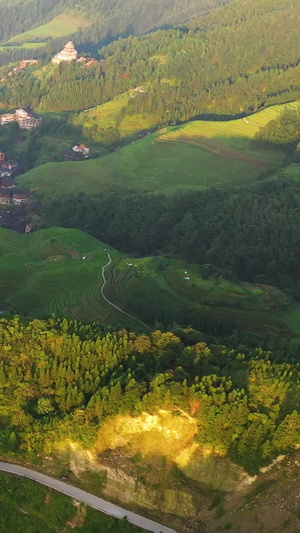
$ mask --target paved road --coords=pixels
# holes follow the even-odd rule
[[[101,498],[61,481],[51,477],[24,467],[7,463],[0,462],[0,471],[16,474],[30,479],[47,486],[70,497],[82,502],[102,512],[118,519],[121,519],[126,516],[131,524],[135,525],[153,533],[176,533],[174,530],[132,512],[126,510],[116,505],[106,501]]]
[[[110,254],[108,253],[107,255],[109,260],[107,264],[102,267],[102,273],[103,283],[101,289],[101,293],[102,297],[109,305],[113,307],[120,312],[126,315],[132,319],[139,323],[144,327],[151,331],[153,331],[153,330],[141,321],[130,314],[124,311],[120,308],[114,304],[105,296],[104,292],[104,288],[106,284],[105,271],[106,268],[111,264],[112,260]]]

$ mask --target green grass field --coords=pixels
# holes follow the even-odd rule
[[[170,321],[176,320],[180,323],[196,321],[198,314],[227,323],[234,323],[243,330],[263,335],[287,337],[300,335],[300,326],[295,326],[300,309],[285,293],[273,287],[258,285],[254,287],[245,283],[231,282],[213,275],[207,280],[203,279],[197,266],[189,268],[182,262],[160,257],[138,259],[127,257],[80,230],[56,228],[38,231],[28,236],[21,235],[10,230],[0,229],[0,311],[11,314],[16,313],[26,317],[45,318],[53,314],[83,321],[94,321],[140,329],[140,324],[109,305],[101,296],[102,268],[108,261],[108,251],[113,259],[106,271],[107,284],[105,288],[105,296],[125,312],[153,327],[155,321],[163,317]]]
[[[12,530],[18,533],[50,533],[54,531],[68,533],[72,531],[83,533],[107,533],[111,531],[122,533],[122,531],[137,533],[145,530],[130,525],[103,514],[82,504],[75,504],[74,500],[44,486],[37,484],[32,481],[9,474],[0,473],[0,531],[4,533]]]
[[[45,46],[45,43],[41,42],[28,42],[30,43],[26,43],[18,45],[14,45],[13,48],[14,49],[22,49],[20,48],[32,49],[41,48]],[[4,51],[11,50],[12,48],[12,46],[6,45],[0,45],[0,51]]]
[[[45,24],[15,36],[5,43],[5,45],[15,44],[19,44],[23,47],[28,48],[32,43],[35,47],[38,44],[33,42],[38,39],[47,41],[48,38],[56,38],[66,36],[76,32],[81,27],[86,27],[92,23],[84,19],[70,14],[62,14]]]
[[[34,189],[39,195],[56,192],[62,194],[83,192],[93,194],[104,189],[120,189],[150,191],[183,188],[202,189],[243,184],[255,181],[263,173],[270,172],[282,166],[285,157],[283,153],[277,150],[254,147],[251,141],[257,131],[288,108],[299,108],[300,102],[289,104],[274,106],[244,119],[223,122],[217,121],[194,121],[180,127],[165,128],[143,138],[100,158],[82,162],[49,163],[34,169],[19,178],[20,186]],[[109,121],[110,111],[103,121]],[[114,104],[107,104],[107,109]]]

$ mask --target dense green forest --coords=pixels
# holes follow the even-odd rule
[[[0,1],[1,14],[0,30],[1,40],[4,41],[17,34],[26,31],[32,27],[37,26],[52,18],[52,14],[59,1],[60,0],[41,0],[43,1],[29,0],[25,1],[16,0],[8,4],[3,0]]]
[[[51,453],[57,442],[69,438],[87,448],[92,447],[100,426],[107,420],[121,414],[139,415],[144,411],[155,413],[159,409],[191,413],[197,424],[197,442],[228,456],[251,473],[255,473],[260,466],[267,463],[278,453],[291,450],[299,442],[300,416],[298,412],[300,371],[299,364],[281,352],[275,353],[239,346],[233,350],[223,345],[206,345],[201,333],[190,329],[167,332],[155,331],[150,335],[130,333],[124,330],[106,333],[95,325],[85,326],[75,322],[51,320],[44,322],[35,320],[25,326],[16,318],[12,321],[0,320],[0,374],[1,416],[0,442],[2,451],[10,454],[31,453]]]
[[[229,190],[219,189],[200,192],[182,192],[171,195],[155,193],[104,193],[98,197],[92,197],[82,195],[64,198],[52,198],[45,202],[41,214],[41,224],[45,227],[56,225],[81,229],[125,252],[141,255],[166,253],[191,263],[204,264],[208,263],[226,271],[224,275],[246,281],[276,285],[284,289],[292,289],[297,298],[300,298],[299,275],[299,235],[300,185],[296,180],[284,178],[269,178],[248,186],[234,188]]]
[[[170,0],[162,2],[161,0],[144,0],[141,4],[140,0],[118,0],[110,3],[104,0],[83,0],[80,4],[75,0],[21,0],[16,0],[8,6],[6,2],[1,2],[4,6],[1,11],[0,32],[2,43],[6,44],[7,40],[31,29],[43,25],[62,13],[66,13],[90,22],[89,27],[82,28],[70,35],[86,52],[97,51],[98,46],[108,43],[122,35],[139,34],[150,31],[156,28],[183,23],[192,18],[224,4],[230,0],[192,0],[188,2],[182,2],[178,0]],[[0,65],[30,57],[42,57],[45,53],[45,49],[38,47],[31,49],[15,46],[23,42],[20,36],[15,42],[0,50]],[[59,50],[66,40],[58,37],[52,39],[48,34],[33,41],[39,43],[49,43],[49,48]]]
[[[296,111],[288,110],[275,120],[270,121],[267,125],[258,132],[255,137],[259,141],[264,141],[267,146],[269,145],[276,146],[283,148],[290,152],[294,150],[300,138],[300,113]]]
[[[163,2],[159,0],[144,0],[142,4],[137,0],[131,0],[108,2],[104,0],[82,0],[79,5],[77,0],[23,0],[16,0],[8,6],[5,1],[1,0],[0,5],[6,5],[1,14],[0,33],[3,41],[25,31],[45,23],[60,13],[73,13],[94,22],[94,27],[79,34],[94,42],[100,42],[107,36],[118,36],[124,33],[141,33],[152,30],[156,27],[171,24],[184,22],[193,17],[227,3],[230,0],[192,0],[188,2],[182,2],[178,0],[168,0]]]

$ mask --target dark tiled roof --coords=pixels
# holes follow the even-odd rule
[[[82,158],[80,153],[75,152],[72,150],[65,150],[59,153],[64,157],[64,158],[72,160],[78,160]]]
[[[13,191],[13,196],[18,195],[30,196],[30,194],[31,194],[29,190],[25,190],[15,189]]]
[[[11,193],[9,189],[7,189],[0,187],[0,195],[5,196],[11,196]]]
[[[1,210],[0,213],[0,226],[1,226],[13,223],[12,222],[12,216],[10,211],[8,212],[4,210]]]

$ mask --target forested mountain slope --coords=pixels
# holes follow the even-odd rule
[[[281,351],[273,353],[243,345],[232,349],[222,345],[204,343],[202,334],[192,329],[178,329],[174,332],[155,331],[148,335],[123,330],[107,332],[95,324],[85,325],[72,321],[52,319],[46,322],[34,320],[25,327],[16,317],[12,322],[1,318],[0,376],[1,406],[0,444],[3,451],[38,452],[53,452],[58,444],[70,439],[101,454],[106,450],[126,446],[134,433],[143,433],[142,420],[146,413],[157,416],[163,426],[173,428],[169,433],[169,446],[165,434],[147,441],[146,436],[133,444],[133,451],[150,456],[155,454],[175,463],[185,472],[195,453],[196,456],[204,446],[223,456],[227,456],[253,474],[281,451],[291,451],[299,441],[300,416],[297,410],[299,403],[299,365],[292,356]],[[132,425],[127,436],[128,425],[119,426],[119,440],[113,435],[117,428],[105,431],[115,416],[131,419]],[[180,451],[191,449],[185,461],[180,462]],[[148,430],[157,430],[155,422]]]
[[[124,34],[138,34],[165,25],[183,23],[192,18],[226,3],[231,0],[192,0],[183,2],[178,0],[116,0],[112,1],[102,0],[83,0],[79,2],[75,0],[20,0],[11,1],[8,7],[7,2],[1,0],[0,7],[2,4],[0,28],[1,41],[4,41],[18,34],[41,25],[62,13],[71,13],[79,15],[95,24],[93,28],[86,33],[79,34],[86,40],[90,39],[95,42],[100,42]]]
[[[236,0],[180,29],[161,30],[142,36],[134,36],[116,41],[98,51],[104,62],[88,70],[81,64],[61,65],[55,69],[51,67],[41,73],[39,67],[25,71],[1,84],[0,98],[3,103],[10,105],[30,104],[54,111],[79,111],[110,100],[116,96],[138,88],[127,100],[119,113],[119,121],[126,114],[160,116],[159,124],[189,120],[197,115],[214,116],[239,116],[271,104],[290,101],[300,97],[300,75],[299,54],[300,40],[298,28],[299,4],[296,0],[290,0],[283,4],[254,0],[248,8],[243,0]],[[81,31],[93,31],[94,24]],[[84,40],[83,35],[78,37],[78,44]],[[98,41],[94,35],[89,41]]]
[[[279,454],[293,452],[298,447],[300,435],[299,392],[300,368],[295,359],[286,352],[272,352],[240,345],[235,347],[204,342],[202,334],[192,329],[178,329],[174,332],[156,331],[147,336],[125,331],[105,331],[93,324],[89,325],[52,319],[46,322],[35,320],[25,326],[16,318],[12,321],[0,320],[0,384],[1,404],[0,437],[1,454],[12,462],[26,463],[58,477],[68,475],[68,481],[108,499],[121,500],[126,507],[156,518],[179,531],[210,533],[217,530],[241,531],[240,524],[247,524],[243,531],[254,531],[259,520],[261,532],[270,532],[270,523],[274,525],[274,531],[284,531],[287,523],[297,526],[299,481],[297,474],[299,453],[287,457],[280,468],[274,468],[266,474],[260,473],[256,484],[246,473],[257,474],[261,466],[268,464]],[[49,520],[49,507],[57,498],[44,495],[36,510],[36,493],[26,484],[28,492],[21,494],[24,484],[18,480],[18,506],[40,518],[40,509],[44,507],[43,519]],[[51,522],[57,529],[71,509],[62,503]],[[80,531],[102,531],[100,520],[94,528],[89,521],[85,529],[82,519]],[[12,502],[16,494],[1,475],[1,482]],[[277,530],[270,517],[276,515]],[[18,511],[10,504],[12,515]]]

